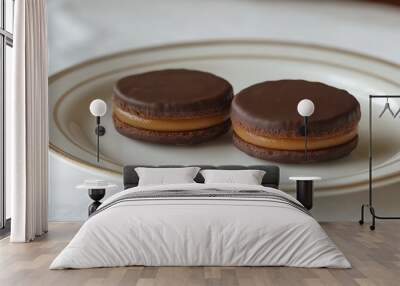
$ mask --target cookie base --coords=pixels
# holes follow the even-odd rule
[[[280,163],[290,163],[294,164],[313,163],[320,162],[337,159],[347,156],[350,153],[356,148],[358,141],[358,135],[353,139],[347,143],[329,148],[316,150],[309,150],[307,153],[307,161],[305,158],[304,151],[295,151],[283,150],[269,149],[257,146],[249,143],[243,140],[238,136],[234,132],[233,137],[233,141],[235,146],[242,151],[251,156],[265,160],[272,161]]]

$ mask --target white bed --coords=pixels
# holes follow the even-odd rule
[[[156,266],[276,266],[311,267],[350,268],[350,263],[313,218],[298,206],[299,202],[283,192],[276,189],[262,186],[231,184],[192,184],[181,184],[134,187],[121,192],[107,199],[101,206],[96,214],[88,219],[68,245],[51,264],[50,269],[108,267],[135,265]],[[252,197],[252,192],[245,192],[239,197],[235,195],[223,197],[215,196],[190,196],[190,193],[213,194],[217,192],[238,193],[240,190],[262,192],[261,197]],[[186,196],[177,194],[171,197],[144,197],[125,199],[140,194],[145,196],[147,191],[153,194],[177,190]]]

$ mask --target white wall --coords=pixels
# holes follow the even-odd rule
[[[103,0],[48,0],[50,60],[50,73],[54,73],[84,60],[115,52],[139,47],[176,42],[209,39],[234,38],[250,38],[277,39],[321,44],[369,54],[400,63],[400,34],[397,29],[400,25],[400,10],[391,7],[373,5],[368,3],[323,1],[304,2],[300,1],[230,1],[226,0],[218,1],[207,0],[203,1],[188,0],[152,1],[124,0],[113,1]],[[51,220],[82,220],[86,218],[87,205],[91,202],[85,191],[78,191],[74,187],[85,179],[95,177],[100,177],[120,183],[120,178],[100,175],[64,160],[54,154],[50,154],[50,192],[49,197],[50,211],[49,216]],[[343,195],[316,197],[313,214],[320,220],[358,220],[360,203],[368,198],[366,191],[357,193]],[[400,211],[400,185],[378,189],[376,197],[378,206],[387,214],[394,214]]]

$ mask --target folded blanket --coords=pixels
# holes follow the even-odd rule
[[[273,193],[263,190],[250,189],[247,186],[247,189],[231,191],[219,188],[206,188],[199,190],[172,190],[137,192],[130,192],[121,196],[102,205],[96,212],[92,213],[93,216],[105,210],[122,202],[133,201],[139,201],[157,199],[173,199],[177,200],[194,199],[228,199],[249,200],[254,199],[259,201],[262,200],[289,205],[309,215],[310,215],[309,211],[300,203],[281,194]]]

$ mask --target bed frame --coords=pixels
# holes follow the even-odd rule
[[[242,170],[251,169],[262,170],[267,171],[263,178],[262,183],[263,186],[277,188],[279,187],[280,177],[280,171],[278,166],[272,165],[252,165],[248,166],[236,165],[224,165],[220,166],[204,165],[189,165],[192,166],[196,166],[202,169],[208,169],[231,170]],[[123,177],[124,189],[135,187],[138,185],[139,178],[135,170],[136,167],[151,167],[155,168],[178,167],[186,167],[182,165],[161,165],[157,166],[145,165],[126,165],[123,170]],[[200,173],[194,179],[198,183],[203,183],[204,179]]]

